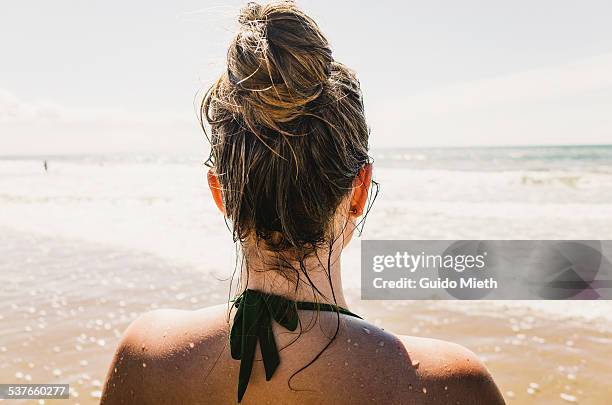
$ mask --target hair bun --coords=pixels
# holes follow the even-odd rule
[[[306,15],[290,0],[263,5],[251,2],[242,10],[238,20],[241,26],[228,51],[228,76],[229,86],[236,91],[236,113],[241,114],[246,123],[253,128],[260,125],[282,132],[282,124],[289,122],[305,113],[308,104],[318,98],[324,89],[329,77],[333,60],[332,53],[328,42],[312,19]]]
[[[238,18],[238,22],[242,25],[246,25],[253,21],[261,20],[261,14],[262,6],[254,2],[250,2],[242,9]]]
[[[332,253],[345,228],[338,228],[336,219],[346,212],[343,202],[349,197],[357,175],[369,160],[368,149],[369,131],[365,117],[362,95],[356,75],[347,67],[333,60],[330,46],[314,22],[289,1],[261,6],[251,2],[241,11],[239,31],[229,46],[227,69],[209,89],[203,98],[200,111],[201,124],[210,141],[210,155],[207,163],[218,177],[226,217],[234,238],[245,249],[261,249],[273,253],[265,263],[265,269],[278,270],[290,280],[301,280],[304,260],[311,255],[315,259],[320,252]]]

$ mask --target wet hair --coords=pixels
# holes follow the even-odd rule
[[[231,222],[234,240],[242,242],[251,238],[272,252],[291,252],[299,261],[330,240],[333,217],[341,201],[352,190],[352,183],[361,168],[369,161],[368,150],[368,133],[359,81],[350,69],[334,60],[329,43],[313,19],[302,12],[293,2],[284,1],[261,5],[249,2],[239,16],[240,29],[230,44],[227,54],[227,69],[209,89],[202,102],[201,120],[210,125],[211,152],[207,163],[214,171],[220,182],[227,217]]]
[[[335,240],[341,235],[334,235],[334,216],[343,199],[349,195],[360,169],[370,162],[368,151],[369,130],[366,122],[360,85],[353,71],[333,58],[329,43],[314,21],[289,0],[262,5],[249,2],[239,16],[240,29],[230,44],[227,54],[227,69],[204,95],[200,111],[200,121],[211,145],[210,155],[206,163],[216,175],[222,188],[223,203],[235,241],[242,246],[249,239],[266,250],[276,253],[274,263],[266,263],[267,269],[276,270],[295,282],[296,291],[300,281],[304,279],[320,299],[336,304],[336,299],[330,275],[332,251]],[[326,264],[317,256],[327,274],[333,297],[325,297],[311,282],[304,263],[305,258],[316,252],[321,247],[327,248]],[[337,311],[336,328],[332,337],[317,355],[292,375],[288,382],[290,389],[292,378],[315,362],[337,337],[340,325],[340,315]],[[378,191],[376,187],[376,194],[370,199],[366,214]],[[314,323],[304,328],[300,325],[300,334]]]

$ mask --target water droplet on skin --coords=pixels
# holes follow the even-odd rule
[[[378,344],[378,346],[383,347],[384,347],[385,344],[384,341],[380,341]]]
[[[142,344],[141,348],[143,352],[144,351],[146,350],[145,344]]]
[[[116,367],[114,369],[114,373],[118,373],[116,372],[118,371]]]
[[[412,362],[412,365],[415,369],[419,367],[420,363],[420,361],[416,360]]]
[[[346,366],[350,365],[349,364],[348,361],[345,361],[344,364]]]
[[[369,335],[371,332],[369,329],[364,327],[363,329],[362,327],[363,332]]]
[[[426,387],[424,387],[423,386],[422,391],[425,395],[427,392],[427,391]]]
[[[53,375],[57,377],[61,375],[62,373],[63,372],[59,369],[54,369],[52,373],[53,373]]]
[[[413,389],[412,384],[409,384],[408,386],[409,390],[412,390]]]
[[[195,346],[195,344],[191,342],[190,344],[189,342],[189,347],[192,348],[196,347]]]
[[[347,339],[347,343],[351,343],[351,339],[349,339],[351,338]]]
[[[444,389],[446,392],[448,390],[448,386],[445,386]]]
[[[145,367],[147,366],[145,362],[142,363],[143,368],[147,368]]]

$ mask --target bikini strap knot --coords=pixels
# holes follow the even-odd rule
[[[285,328],[291,331],[296,331],[299,322],[296,303],[279,296],[268,294],[253,290],[247,289],[233,302],[237,309],[230,335],[231,355],[233,359],[241,360],[239,373],[238,392],[238,403],[242,400],[248,384],[252,369],[257,342],[259,341],[261,353],[264,365],[266,380],[269,381],[280,363],[280,359],[272,328],[272,319]]]
[[[259,343],[265,371],[266,381],[271,379],[280,362],[280,358],[272,328],[272,319],[289,331],[296,331],[299,321],[298,310],[312,310],[333,312],[359,318],[359,316],[342,307],[326,303],[293,301],[277,295],[267,294],[256,290],[246,289],[239,297],[234,300],[234,306],[237,308],[230,334],[230,346],[232,359],[241,361],[239,370],[238,389],[238,401],[240,403],[246,391],[252,370],[257,343]]]

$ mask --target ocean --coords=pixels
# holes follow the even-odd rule
[[[58,156],[0,156],[0,323],[0,380],[51,382],[68,380],[83,403],[97,400],[114,345],[127,324],[141,312],[163,306],[190,308],[226,302],[235,265],[235,250],[229,230],[210,198],[206,178],[205,156],[180,155],[122,155],[106,156],[84,155]],[[537,146],[529,147],[463,148],[398,148],[373,150],[374,177],[381,189],[367,218],[361,239],[612,239],[612,146]],[[558,403],[561,393],[583,399],[580,403],[593,403],[611,393],[599,388],[601,373],[597,363],[612,341],[612,306],[611,302],[440,302],[368,302],[359,300],[359,242],[353,242],[343,255],[343,278],[351,305],[377,323],[392,326],[401,333],[432,335],[461,342],[485,357],[489,366],[507,379],[500,384],[510,403]],[[539,398],[527,389],[537,376],[516,377],[522,356],[534,357],[543,343],[566,354],[546,357],[542,362],[555,377],[538,383]],[[584,369],[590,381],[573,378]],[[566,323],[566,329],[557,331],[558,319]],[[525,330],[539,330],[535,340]],[[579,361],[588,356],[591,368]],[[485,337],[473,335],[480,326]],[[583,350],[575,354],[584,336]],[[526,338],[531,346],[521,346]]]
[[[550,147],[383,149],[372,152],[374,163],[374,178],[380,185],[380,192],[367,219],[362,239],[608,239],[612,237],[612,146],[556,146]],[[0,156],[0,226],[21,232],[105,244],[152,253],[169,260],[193,265],[205,272],[218,271],[223,274],[233,265],[234,251],[226,226],[209,197],[203,156],[119,155],[107,156]],[[347,251],[346,259],[352,268],[358,264]],[[358,279],[352,269],[347,281]],[[215,251],[215,259],[211,262],[210,251]],[[42,167],[47,160],[48,172]]]

